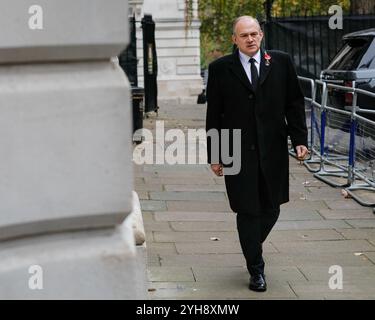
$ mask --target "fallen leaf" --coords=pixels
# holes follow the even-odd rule
[[[345,198],[351,198],[351,196],[344,188],[343,190],[342,188],[341,193],[344,197]]]
[[[220,238],[215,237],[211,237],[210,240],[213,241],[220,241]]]

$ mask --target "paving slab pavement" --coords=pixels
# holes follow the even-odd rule
[[[375,216],[372,209],[360,205],[352,199],[344,199],[339,188],[334,188],[317,179],[299,162],[290,157],[290,202],[282,206],[280,218],[264,245],[268,289],[266,293],[256,293],[248,290],[248,275],[240,248],[235,222],[235,215],[229,208],[223,178],[215,177],[207,164],[172,165],[166,164],[134,165],[135,189],[140,197],[145,227],[148,259],[149,299],[196,299],[203,300],[210,299],[241,300],[254,299],[375,299]],[[159,115],[151,114],[144,122],[144,127],[155,133],[155,121],[164,121],[164,129],[177,128],[185,133],[190,129],[202,129],[204,124],[206,105],[167,105],[160,107]],[[343,289],[330,288],[329,283],[336,274],[329,271],[333,265],[342,269]]]

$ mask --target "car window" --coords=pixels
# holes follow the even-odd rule
[[[373,40],[369,39],[351,39],[347,40],[343,47],[335,57],[332,62],[327,69],[340,70],[353,70],[359,68],[367,68],[373,63],[374,57],[374,53],[372,48],[372,53],[367,54],[369,48]]]
[[[375,38],[374,38],[368,48],[366,52],[363,56],[358,66],[358,69],[375,69]]]

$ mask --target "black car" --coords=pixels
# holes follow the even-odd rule
[[[365,90],[375,93],[375,28],[363,30],[348,34],[343,37],[343,45],[326,70],[321,71],[321,79],[326,82],[343,86],[359,88]],[[353,102],[353,95],[350,93],[344,93],[340,90],[330,89],[328,96],[328,105],[337,108],[345,110],[350,110]],[[375,98],[359,94],[357,104],[362,109],[368,109],[375,110]],[[375,114],[366,114],[361,112],[357,113],[371,120],[375,121]]]

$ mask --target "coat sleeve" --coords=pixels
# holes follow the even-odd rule
[[[306,123],[305,107],[304,98],[299,82],[295,68],[294,64],[290,56],[288,54],[287,63],[288,80],[287,89],[286,114],[286,118],[288,129],[288,133],[291,139],[292,144],[294,148],[299,145],[303,145],[308,147],[308,133]]]
[[[217,70],[213,64],[209,65],[208,75],[207,90],[206,94],[207,98],[206,128],[207,138],[207,156],[209,164],[214,164],[221,163],[220,150],[220,143],[221,121],[223,114],[222,109],[222,100],[220,96],[220,91]]]

